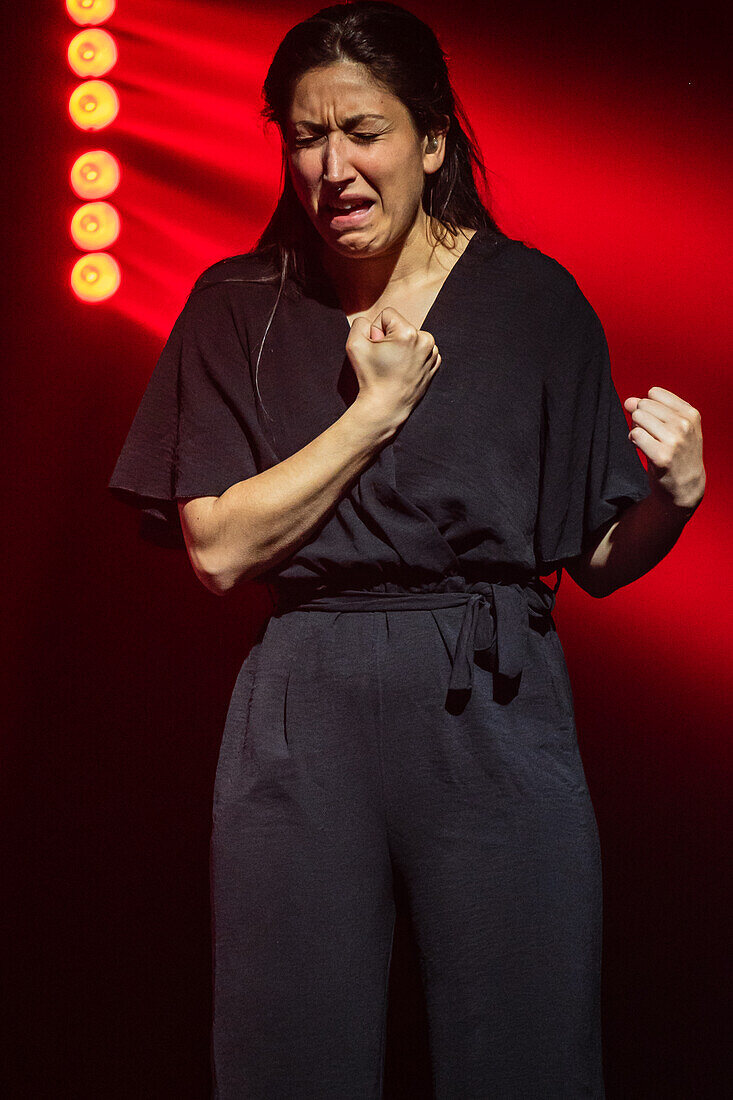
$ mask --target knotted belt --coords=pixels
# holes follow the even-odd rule
[[[334,593],[322,594],[298,603],[283,596],[276,600],[276,615],[292,610],[337,611],[349,612],[434,609],[466,605],[452,661],[448,690],[471,691],[473,678],[474,656],[476,651],[492,651],[495,669],[500,675],[513,678],[519,675],[523,667],[526,638],[530,620],[551,616],[559,583],[552,589],[535,577],[528,583],[466,582],[463,578],[449,577],[436,590],[412,592],[403,590],[385,591],[346,589]]]

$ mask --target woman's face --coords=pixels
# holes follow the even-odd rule
[[[396,246],[425,215],[420,204],[426,172],[435,172],[443,162],[444,142],[440,134],[436,151],[427,154],[428,138],[420,139],[407,109],[399,99],[373,82],[366,68],[351,61],[342,61],[306,72],[295,85],[287,121],[286,148],[293,185],[312,222],[326,243],[343,256],[378,255]],[[350,196],[370,202],[369,208],[336,215],[329,204],[336,199],[343,204]]]

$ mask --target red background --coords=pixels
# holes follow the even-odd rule
[[[123,1],[108,25],[121,50],[110,78],[121,96],[121,113],[111,128],[87,139],[69,122],[65,104],[76,82],[64,56],[75,28],[59,5],[25,4],[8,24],[4,208],[10,293],[5,300],[4,532],[7,585],[3,696],[10,719],[3,752],[9,897],[6,1091],[11,1097],[206,1097],[209,1087],[210,970],[208,852],[212,788],[219,740],[234,679],[268,605],[250,584],[219,601],[198,584],[186,556],[139,542],[136,517],[107,494],[106,483],[155,360],[195,278],[209,263],[251,247],[274,207],[279,181],[279,141],[261,129],[259,91],[271,56],[286,30],[319,5]],[[580,743],[601,834],[604,874],[603,1013],[608,1098],[720,1097],[725,1090],[727,937],[723,934],[730,778],[730,486],[727,480],[730,328],[724,33],[709,4],[517,4],[415,2],[406,5],[432,25],[449,57],[454,83],[484,151],[501,228],[554,256],[573,273],[605,324],[620,399],[664,385],[702,411],[707,496],[671,553],[651,574],[604,600],[594,601],[564,575],[556,615],[573,685]],[[78,153],[108,147],[121,161],[121,236],[112,249],[124,272],[121,290],[106,304],[81,305],[67,286],[77,252],[67,232],[76,203],[67,176]],[[400,926],[392,976],[386,1096],[427,1095],[424,1025],[409,928]]]

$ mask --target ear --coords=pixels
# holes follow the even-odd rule
[[[431,174],[437,171],[442,165],[445,157],[446,139],[451,119],[447,116],[442,116],[442,126],[432,125],[423,141],[423,166],[426,174]]]

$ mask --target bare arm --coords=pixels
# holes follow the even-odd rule
[[[648,458],[651,491],[648,496],[630,505],[593,546],[567,564],[567,570],[576,582],[593,597],[603,597],[630,583],[649,571],[669,552],[702,500],[705,492],[706,476],[702,455],[701,412],[679,396],[662,387],[651,387],[646,398],[630,397],[624,404],[635,422],[629,436]]]
[[[606,528],[602,538],[582,555],[568,561],[565,568],[578,585],[594,598],[601,598],[632,582],[651,570],[671,550],[696,508],[675,506],[654,493],[628,506],[619,519]]]
[[[241,581],[255,577],[291,554],[312,537],[353,482],[398,429],[404,417],[396,414],[389,419],[358,398],[331,426],[300,450],[271,468],[232,486],[219,497],[201,497],[178,501],[181,524],[188,553],[196,575],[211,592],[223,595]]]
[[[418,331],[392,307],[385,307],[374,322],[358,316],[351,326],[345,347],[360,388],[356,400],[332,425],[296,453],[271,468],[235,484],[219,496],[190,498],[179,501],[179,512],[185,543],[195,572],[204,585],[216,594],[224,594],[242,580],[252,579],[288,557],[315,535],[345,492],[397,430],[423,396],[442,360],[430,332]]]

